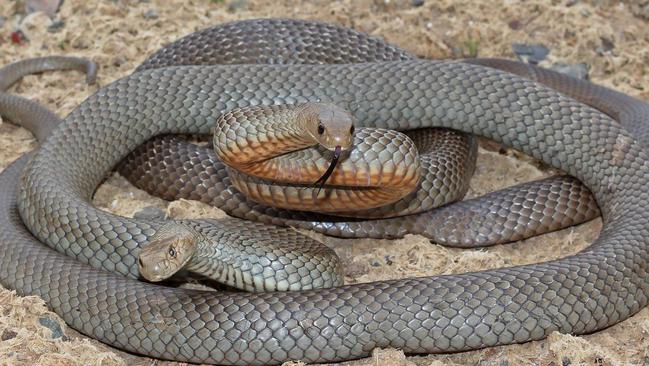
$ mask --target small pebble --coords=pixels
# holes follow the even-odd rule
[[[464,50],[462,47],[458,46],[453,46],[451,50],[452,52],[453,58],[464,58]]]
[[[52,339],[61,338],[64,340],[68,340],[68,337],[64,335],[61,327],[59,323],[56,321],[47,316],[43,316],[39,318],[39,323],[43,326],[47,328],[52,331]]]
[[[507,359],[503,359],[502,361],[501,359],[500,366],[509,366],[509,361]]]
[[[514,43],[512,46],[514,52],[520,60],[524,62],[528,62],[531,64],[537,64],[546,58],[550,51],[546,46],[539,44],[530,44]]]
[[[423,5],[424,5],[425,0],[424,2],[424,0],[411,0],[411,5],[414,7],[419,7]]]
[[[64,25],[65,27],[65,22],[61,20],[55,20],[47,27],[47,31],[51,33],[54,33],[58,32],[63,29]]]
[[[7,19],[3,16],[0,16],[0,27],[1,27],[5,24],[6,20]]]
[[[152,9],[148,9],[143,15],[144,18],[147,19],[156,19],[158,16],[156,10]]]
[[[165,211],[155,206],[148,206],[139,210],[133,214],[133,218],[140,219],[165,219],[166,216]]]
[[[576,64],[554,63],[550,68],[550,69],[570,76],[576,78],[581,79],[588,80],[589,76],[588,73],[589,69],[588,65],[584,63]]]
[[[7,329],[5,329],[2,333],[0,337],[1,342],[2,341],[6,341],[15,338],[17,334],[15,331]]]
[[[82,39],[84,38],[79,38],[72,43],[72,47],[75,49],[87,49],[91,46],[90,45],[87,40]]]
[[[609,52],[615,48],[615,45],[613,41],[605,37],[600,37],[601,43],[602,43],[600,47],[597,47],[596,52],[600,55],[602,55]]]
[[[629,8],[634,16],[640,19],[647,20],[649,20],[649,3],[645,3],[647,4],[638,4],[634,6],[633,5]],[[649,362],[646,364],[649,365]]]
[[[63,0],[27,0],[25,3],[25,9],[26,13],[41,12],[45,13],[49,16],[53,16],[58,10]]]
[[[350,263],[344,267],[345,269],[345,275],[351,277],[355,277],[353,278],[359,277],[368,273],[369,269],[366,264],[357,262],[352,262]]]
[[[10,35],[11,43],[17,45],[22,44],[27,41],[27,39],[25,35],[21,30],[13,31]]]
[[[241,10],[247,7],[249,1],[245,0],[233,0],[231,1],[230,1],[227,8],[229,12],[235,12],[239,10]]]
[[[519,20],[513,20],[508,23],[509,28],[513,30],[518,30],[522,28],[523,26],[522,22]]]
[[[562,359],[562,366],[567,366],[571,365],[571,361],[569,357],[565,356]]]
[[[580,0],[568,0],[565,5],[566,7],[570,7],[575,5],[580,2],[578,1]]]
[[[126,58],[122,56],[119,56],[114,59],[113,64],[114,66],[119,67],[126,63],[127,61],[127,59]]]

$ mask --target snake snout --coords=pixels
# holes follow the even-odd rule
[[[169,277],[165,275],[163,270],[159,263],[145,261],[140,257],[138,260],[138,265],[140,274],[147,280],[153,282],[158,282],[163,280]]]
[[[343,135],[330,135],[321,142],[321,145],[328,150],[333,152],[337,149],[344,151],[352,149],[353,143],[353,135],[347,135],[341,134]]]

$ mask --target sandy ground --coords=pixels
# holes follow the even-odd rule
[[[19,1],[3,0],[0,7],[0,65],[32,56],[63,54],[90,57],[101,65],[99,86],[128,74],[148,55],[166,43],[195,30],[230,20],[257,17],[291,17],[323,20],[351,27],[386,39],[422,57],[446,58],[477,55],[513,58],[512,42],[542,43],[551,49],[548,62],[587,63],[592,80],[647,100],[649,80],[645,65],[649,64],[649,32],[646,27],[649,5],[640,2],[621,5],[614,1],[525,1],[502,0],[454,1],[425,1],[417,7],[410,1],[380,0],[304,1],[300,2],[252,0],[124,1],[98,1],[66,0],[55,18],[66,23],[56,32],[47,32],[52,20],[43,14],[17,15],[23,8]],[[462,272],[550,260],[574,253],[597,237],[601,224],[596,220],[578,227],[513,244],[481,250],[459,250],[443,248],[417,236],[394,241],[344,240],[319,237],[336,249],[349,264],[348,283],[414,276]],[[342,364],[351,365],[641,365],[649,363],[649,311],[645,309],[630,319],[595,334],[579,337],[554,333],[547,340],[449,355],[405,356],[398,350],[376,350],[369,358]],[[70,329],[36,297],[21,298],[8,290],[0,290],[0,365],[147,365],[167,363],[129,355],[82,336]],[[481,149],[478,172],[472,182],[471,196],[548,174],[545,168],[515,152]],[[51,73],[41,76],[29,77],[12,90],[43,103],[64,116],[97,88],[84,85],[82,76],[72,73]],[[190,216],[214,211],[191,202],[166,203],[134,188],[121,178],[114,175],[98,190],[95,202],[101,207],[127,216],[142,207],[153,205],[168,209],[172,216]],[[36,145],[27,131],[5,123],[0,125],[0,169]],[[63,326],[64,338],[56,337],[42,324],[45,318]],[[10,33],[19,26],[29,40],[19,46],[10,42]]]

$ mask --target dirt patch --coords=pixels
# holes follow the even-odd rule
[[[65,0],[54,21],[41,13],[30,14],[24,19],[15,12],[23,8],[20,1],[0,1],[0,65],[28,57],[63,54],[89,57],[100,64],[99,86],[104,85],[131,72],[145,57],[163,45],[195,30],[231,20],[258,17],[290,17],[322,20],[348,26],[383,38],[422,57],[447,58],[473,55],[513,58],[512,44],[516,42],[543,44],[552,50],[544,66],[557,62],[589,64],[592,80],[648,100],[649,33],[645,21],[646,6],[604,1],[531,1],[525,2],[494,0],[460,1],[417,1],[359,0],[294,2],[290,1],[195,0],[189,1],[100,1]],[[332,246],[349,262],[354,274],[349,283],[414,276],[461,272],[551,260],[576,252],[595,238],[601,226],[599,219],[584,225],[513,244],[481,250],[455,250],[433,245],[421,237],[409,236],[400,240],[347,240],[319,237]],[[639,365],[649,361],[649,311],[645,309],[632,318],[596,334],[580,337],[552,333],[548,340],[449,355],[405,356],[399,350],[376,350],[369,358],[343,364],[350,365],[449,365],[471,364],[490,365]],[[32,297],[20,298],[5,290],[0,292],[0,364],[75,365],[151,364],[152,360],[125,354],[79,335],[70,329],[54,314],[48,312],[41,301]],[[514,152],[499,153],[492,148],[481,150],[478,171],[471,184],[471,196],[504,186],[537,178],[546,174],[536,163]],[[64,116],[97,88],[84,85],[82,76],[72,73],[50,73],[27,78],[11,91],[33,98]],[[112,176],[96,194],[96,205],[116,213],[130,216],[141,207],[155,205],[175,215],[201,215],[209,209],[191,202],[169,204],[134,188],[120,177]],[[21,154],[36,146],[28,131],[4,123],[0,128],[0,167],[4,167]],[[61,325],[68,339],[57,338],[38,320],[44,316]],[[11,44],[10,34],[19,25],[28,40],[21,44]]]

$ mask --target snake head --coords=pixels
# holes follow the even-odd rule
[[[197,233],[187,226],[177,223],[169,223],[160,228],[140,250],[138,257],[139,271],[142,276],[149,281],[156,282],[164,280],[170,277],[184,267],[191,259],[196,249],[199,238]]]
[[[324,186],[336,167],[343,151],[350,149],[352,145],[354,130],[353,119],[351,115],[348,111],[333,104],[325,103],[308,103],[303,105],[302,116],[308,132],[319,145],[334,153],[333,158],[326,172],[313,184],[319,187],[316,196]]]
[[[336,149],[344,151],[349,149],[352,145],[353,140],[354,128],[352,115],[348,111],[333,104],[325,103],[305,103],[301,112],[305,126],[308,132],[317,143],[328,150],[334,152]]]

